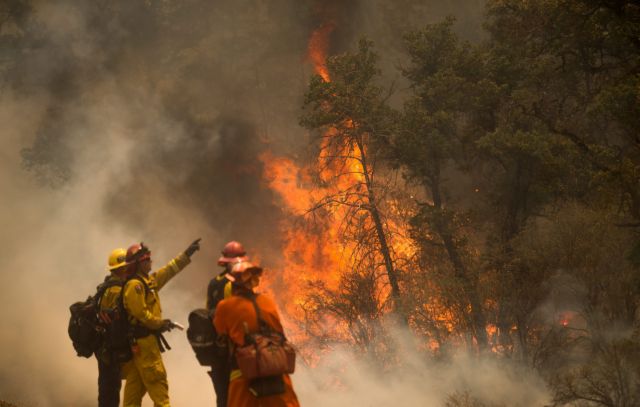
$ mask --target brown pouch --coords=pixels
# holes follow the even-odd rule
[[[245,346],[236,348],[236,359],[243,376],[249,380],[260,377],[267,377],[294,373],[295,367],[295,349],[280,335],[273,333],[271,334],[251,334],[249,340],[249,344]]]

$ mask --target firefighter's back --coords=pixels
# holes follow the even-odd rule
[[[244,296],[235,295],[220,302],[217,307],[214,322],[219,334],[227,334],[235,346],[244,346],[245,332],[252,333],[258,332],[258,324],[257,315],[252,301]],[[228,395],[228,405],[236,407],[298,407],[299,403],[289,375],[283,375],[285,393],[257,398],[250,390],[250,383],[242,375],[238,368],[234,365],[230,378],[231,378]],[[283,333],[283,330],[275,302],[266,295],[257,295],[255,299],[257,305],[260,309],[262,319],[275,331]]]

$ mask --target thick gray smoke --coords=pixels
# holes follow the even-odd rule
[[[273,194],[262,184],[259,154],[267,149],[294,157],[308,143],[297,123],[300,101],[311,69],[305,61],[308,34],[328,15],[338,16],[334,52],[348,48],[355,37],[365,33],[392,48],[383,39],[398,31],[403,12],[410,13],[414,24],[430,22],[456,10],[430,7],[434,2],[403,1],[406,10],[391,8],[393,2],[330,2],[330,12],[321,1],[91,1],[36,1],[10,0],[0,3],[0,193],[2,197],[0,251],[5,271],[0,274],[0,367],[0,398],[24,406],[95,406],[97,368],[94,360],[76,358],[66,333],[69,304],[90,295],[104,276],[109,251],[142,240],[151,247],[156,268],[184,249],[193,238],[202,237],[203,250],[194,257],[194,262],[161,292],[165,316],[184,323],[189,310],[203,305],[206,283],[216,271],[215,260],[224,241],[237,238],[271,267],[277,270],[280,214]],[[300,369],[293,379],[303,406],[390,405],[441,405],[448,392],[467,389],[506,401],[508,394],[487,390],[509,386],[537,402],[543,398],[539,383],[512,376],[492,362],[476,362],[460,357],[446,368],[414,362],[387,383],[345,350],[331,354],[317,369]],[[212,405],[213,390],[204,368],[198,366],[184,335],[170,333],[173,350],[165,355],[174,406]],[[334,375],[344,377],[344,392],[330,393],[325,386]],[[479,21],[477,1],[461,4],[463,21],[473,15]]]

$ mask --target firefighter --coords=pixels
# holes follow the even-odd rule
[[[132,347],[133,359],[123,365],[123,375],[126,380],[123,399],[123,407],[140,407],[144,394],[148,392],[156,407],[169,407],[168,384],[166,372],[162,359],[161,353],[167,345],[161,333],[171,329],[174,325],[170,320],[162,318],[158,291],[179,272],[190,263],[190,258],[200,247],[198,238],[184,251],[162,268],[151,274],[151,252],[142,243],[132,245],[127,251],[126,261],[131,275],[123,287],[123,301],[131,326],[130,334],[133,338]]]
[[[233,263],[238,261],[247,260],[246,252],[242,244],[236,241],[229,241],[223,248],[222,255],[218,260],[218,266],[222,267],[222,271],[210,281],[207,290],[207,295],[206,306],[209,311],[209,315],[213,316],[217,305],[223,299],[231,296],[231,282],[225,277],[231,270]],[[220,352],[221,357],[216,360],[208,373],[212,380],[216,397],[216,403],[217,407],[227,407],[227,394],[229,383],[230,367],[228,357],[225,357],[226,352]]]
[[[214,318],[214,325],[219,335],[226,335],[236,347],[244,345],[246,333],[256,333],[259,329],[256,312],[252,300],[247,297],[253,296],[260,310],[262,318],[272,329],[283,334],[283,330],[276,305],[272,299],[262,294],[255,294],[254,289],[259,283],[262,272],[261,268],[247,261],[241,261],[234,264],[231,271],[226,276],[232,283],[233,295],[221,301],[217,306]],[[233,366],[230,376],[230,383],[228,393],[228,406],[237,407],[300,407],[288,375],[283,375],[284,387],[284,393],[267,396],[256,397],[253,393],[248,380],[244,378],[238,368]],[[232,366],[236,359],[232,358]]]
[[[98,407],[118,407],[121,385],[121,378],[120,363],[114,359],[110,349],[104,342],[96,353],[96,357],[98,365]],[[126,277],[126,252],[124,248],[113,249],[108,259],[108,269],[110,273],[104,281],[106,288],[99,300],[99,316],[104,326],[106,326],[111,322],[110,317],[107,311],[116,308],[119,300],[123,283]]]

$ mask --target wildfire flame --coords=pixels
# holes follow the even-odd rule
[[[301,330],[295,322],[305,322],[304,307],[311,282],[320,283],[330,291],[338,288],[344,272],[348,271],[357,248],[343,239],[343,221],[348,215],[349,205],[367,201],[344,201],[323,205],[321,222],[312,225],[304,221],[307,214],[328,196],[338,196],[345,191],[354,190],[363,196],[367,191],[357,189],[365,184],[365,177],[372,175],[365,173],[361,161],[362,155],[367,153],[351,145],[331,145],[335,129],[331,129],[324,133],[317,159],[307,167],[302,167],[291,159],[277,156],[268,151],[260,155],[264,168],[264,179],[269,188],[277,194],[285,216],[281,228],[283,247],[283,269],[279,274],[280,284],[279,293],[285,293],[283,304],[284,308],[283,321],[291,338],[304,341],[306,333]],[[314,71],[326,82],[332,82],[326,63],[330,37],[335,28],[335,23],[329,22],[320,26],[311,34],[308,45],[308,60],[312,63]],[[415,244],[409,237],[408,226],[387,217],[385,224],[388,234],[390,250],[397,258],[412,259],[416,252]],[[425,314],[431,315],[435,323],[451,334],[457,326],[455,313],[436,297],[432,296],[421,306]],[[336,337],[345,337],[349,328],[328,317],[325,322]],[[496,325],[487,323],[486,332],[490,342],[497,343],[497,338],[500,333]],[[388,211],[399,215],[402,211],[397,202],[389,200],[383,203]],[[438,351],[441,342],[428,336],[424,345],[433,351]],[[380,283],[376,288],[378,294],[388,295],[390,288],[385,284]],[[559,320],[561,326],[568,326],[571,319],[566,317]],[[363,220],[365,227],[371,226],[371,218]],[[331,156],[339,156],[343,158],[338,164]],[[320,176],[320,186],[314,179],[314,175]],[[267,290],[271,287],[272,280],[267,280]],[[492,346],[493,352],[500,352],[496,346]],[[406,263],[407,268],[411,269],[413,265]]]
[[[321,171],[313,171],[311,167],[302,168],[291,159],[275,156],[268,151],[259,156],[264,165],[264,177],[269,187],[279,195],[284,210],[288,216],[282,226],[284,267],[281,277],[288,296],[285,306],[285,314],[295,320],[300,321],[304,319],[300,306],[304,303],[309,281],[321,282],[328,289],[337,289],[342,271],[347,265],[350,258],[353,254],[353,248],[344,245],[340,236],[340,221],[344,216],[345,209],[337,205],[327,205],[324,209],[326,216],[326,222],[310,226],[304,223],[296,223],[292,220],[301,217],[326,196],[337,193],[355,182],[362,182],[363,175],[358,153],[352,149],[340,152],[353,158],[347,160],[345,169],[332,165],[326,165],[329,137],[325,137],[316,161],[313,165]],[[332,23],[325,23],[313,32],[308,42],[308,59],[313,65],[315,72],[328,82],[330,78],[325,62],[329,46],[329,38],[336,25]],[[314,172],[319,174],[324,186],[320,187],[313,182],[312,176]],[[301,335],[294,326],[290,326],[296,336]]]
[[[328,52],[330,35],[335,30],[335,25],[332,21],[324,24],[312,33],[308,45],[308,57],[314,66],[315,72],[328,82],[330,79],[325,63]]]
[[[304,339],[305,334],[292,323],[306,320],[302,307],[305,303],[310,282],[321,283],[327,290],[337,290],[343,272],[348,271],[357,250],[354,243],[346,241],[343,237],[344,221],[350,209],[366,202],[364,189],[365,175],[361,159],[364,152],[352,145],[331,144],[337,129],[331,129],[324,133],[317,159],[307,167],[302,167],[289,158],[279,157],[268,151],[259,156],[264,166],[264,178],[270,189],[276,192],[286,216],[281,226],[284,268],[279,274],[287,296],[284,306],[285,325],[294,339]],[[308,45],[308,59],[313,65],[314,71],[327,82],[332,81],[325,63],[327,56],[330,36],[336,25],[330,22],[322,25],[312,33]],[[416,252],[413,244],[402,227],[389,220],[386,225],[390,233],[390,244],[394,253],[409,256]],[[335,337],[346,337],[349,328],[328,317],[323,322]],[[320,222],[306,222],[304,216],[309,214],[310,209],[324,201]],[[389,295],[389,286],[379,281],[375,291],[384,296]],[[342,196],[343,201],[332,204],[322,200],[329,196]],[[391,211],[401,211],[393,202],[389,202]],[[355,198],[343,195],[343,191],[354,191]],[[364,227],[373,225],[371,219],[364,218]],[[332,156],[341,156],[342,160],[331,160]],[[314,175],[320,178],[320,185],[314,181]],[[348,128],[351,123],[344,123]]]
[[[565,328],[575,327],[581,323],[580,319],[575,311],[569,310],[563,310],[557,314],[556,318],[557,324]]]

